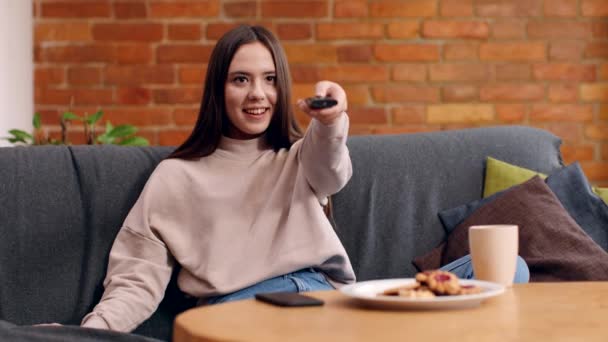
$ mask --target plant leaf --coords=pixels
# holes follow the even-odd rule
[[[41,125],[41,122],[40,113],[36,112],[33,117],[33,121],[32,123],[34,128],[36,129],[40,129]]]
[[[82,120],[82,118],[75,114],[71,112],[64,112],[62,116],[62,120],[66,121],[67,120]]]
[[[127,146],[149,146],[149,141],[145,138],[137,136],[135,136],[124,139],[118,143],[118,145]]]
[[[104,114],[102,110],[98,111],[94,114],[85,118],[85,120],[89,125],[93,125],[99,121]]]
[[[126,137],[134,134],[137,132],[137,128],[131,125],[120,125],[115,127],[111,130],[110,131],[106,131],[106,134],[111,137],[117,138]]]
[[[24,131],[16,129],[11,129],[13,130],[9,130],[9,133],[13,135],[15,138],[22,139],[33,139],[32,135]]]

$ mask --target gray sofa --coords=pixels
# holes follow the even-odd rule
[[[156,164],[172,150],[168,147],[64,146],[0,148],[0,334],[0,340],[25,341],[103,340],[124,341],[170,339],[174,316],[194,304],[177,289],[175,281],[171,282],[164,300],[154,315],[132,334],[121,334],[74,327],[101,297],[108,253],[122,222]],[[444,239],[445,233],[436,214],[441,210],[457,206],[481,197],[485,157],[490,156],[512,163],[548,173],[562,166],[559,150],[560,139],[546,131],[525,127],[499,127],[389,136],[352,136],[348,142],[354,169],[353,177],[344,189],[333,197],[333,224],[350,257],[359,280],[411,276],[415,274],[412,259],[431,250]],[[69,326],[59,327],[33,327],[29,325],[43,322],[60,322]]]

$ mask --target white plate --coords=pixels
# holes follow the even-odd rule
[[[339,289],[345,295],[366,306],[385,309],[410,309],[423,310],[446,309],[458,309],[474,307],[478,306],[484,300],[488,298],[497,296],[505,292],[505,286],[498,284],[484,281],[459,279],[459,283],[463,285],[475,285],[480,286],[483,290],[481,293],[468,295],[440,296],[431,298],[409,298],[393,296],[377,296],[387,289],[415,283],[415,279],[411,278],[401,278],[399,279],[389,279],[365,281],[343,286]]]

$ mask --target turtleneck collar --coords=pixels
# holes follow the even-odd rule
[[[257,138],[245,140],[233,139],[222,135],[217,149],[215,152],[227,157],[231,157],[243,160],[251,160],[256,158],[265,151],[269,150],[271,147],[266,143],[266,139],[263,135]]]

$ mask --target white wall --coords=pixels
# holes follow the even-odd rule
[[[34,109],[33,100],[33,14],[32,0],[0,0],[0,137],[6,137],[9,129],[17,128],[31,133],[32,129],[31,123]],[[0,140],[0,146],[6,146],[11,145],[4,140]]]

